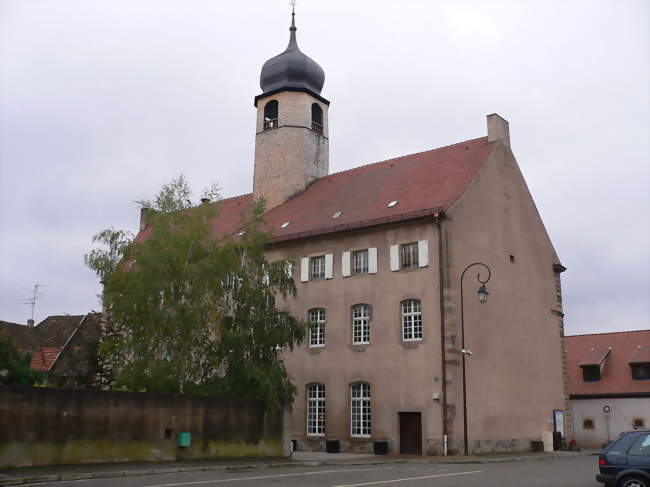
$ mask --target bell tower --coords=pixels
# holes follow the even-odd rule
[[[279,205],[304,190],[313,180],[327,175],[329,169],[328,148],[328,115],[329,101],[320,96],[325,77],[323,69],[314,61],[299,50],[296,39],[295,12],[292,12],[289,43],[285,51],[267,61],[263,66],[260,78],[261,94],[255,97],[257,112],[253,193],[255,197],[265,197],[267,210]]]

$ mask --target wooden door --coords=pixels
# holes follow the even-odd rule
[[[400,443],[400,454],[421,455],[422,453],[422,436],[421,413],[417,412],[399,412],[399,419]]]

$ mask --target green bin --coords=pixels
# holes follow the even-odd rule
[[[189,432],[179,432],[177,435],[177,446],[183,447],[187,447],[191,446],[191,433]]]

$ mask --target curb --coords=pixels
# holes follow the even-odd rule
[[[395,464],[405,463],[409,464],[426,463],[449,464],[475,464],[519,462],[529,460],[539,461],[552,459],[591,456],[599,454],[590,452],[573,452],[569,454],[558,454],[527,456],[458,460],[432,459],[395,459],[377,460],[362,462],[349,462],[332,460],[318,461],[304,461],[254,464],[222,465],[213,465],[194,467],[188,467],[110,471],[87,473],[66,473],[60,474],[18,477],[0,478],[0,486],[6,486],[32,484],[47,482],[66,481],[126,477],[149,475],[206,471],[221,471],[268,468],[332,466],[353,466]]]

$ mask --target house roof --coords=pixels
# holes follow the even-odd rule
[[[568,336],[565,339],[567,355],[568,390],[570,395],[620,394],[643,393],[648,393],[650,386],[647,380],[634,380],[631,374],[630,361],[640,349],[641,357],[645,357],[646,349],[650,350],[650,330]],[[583,379],[581,365],[592,365],[598,365],[599,351],[603,352],[611,347],[611,351],[604,358],[604,363],[601,380],[586,383]],[[591,355],[595,359],[589,358],[592,349]],[[591,363],[586,364],[585,360]]]
[[[630,364],[650,364],[650,346],[645,346],[639,345],[635,350],[632,356],[629,361]]]
[[[601,365],[604,361],[611,349],[610,347],[598,348],[591,347],[587,352],[585,356],[579,365],[580,367]]]
[[[25,325],[3,321],[0,321],[0,340],[8,338],[10,339],[17,350],[23,353],[32,353],[39,349],[39,338],[35,328],[31,328]]]
[[[487,136],[444,147],[363,166],[319,178],[309,185],[306,190],[266,213],[265,222],[275,241],[288,240],[428,216],[449,209],[463,194],[491,152],[494,145],[487,142]],[[254,199],[251,193],[214,202],[219,215],[212,220],[212,235],[217,238],[237,233],[245,216],[249,214]],[[138,235],[135,241],[143,241],[148,235],[150,227]],[[389,202],[398,201],[394,206],[388,207]],[[342,212],[338,218],[332,218],[338,212]]]
[[[40,347],[40,349],[32,356],[30,366],[34,369],[41,372],[45,372],[49,369],[63,349],[63,347]]]
[[[39,336],[39,344],[43,347],[53,347],[60,348],[64,346],[85,315],[54,315],[48,317],[36,326],[35,329]]]

